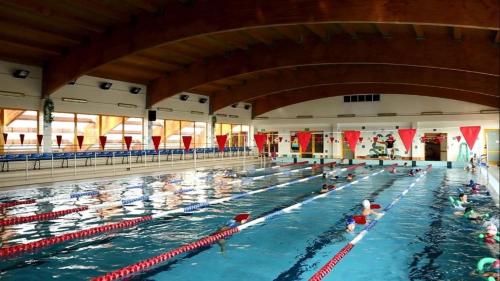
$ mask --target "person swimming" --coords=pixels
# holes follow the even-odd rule
[[[350,173],[346,176],[346,180],[348,181],[352,181],[354,179],[355,175]]]
[[[469,206],[470,207],[466,207],[463,214],[463,217],[468,219],[469,220],[479,221],[485,219],[489,218],[489,214],[481,214],[477,212],[476,212]]]
[[[490,244],[497,244],[499,241],[500,243],[500,238],[498,234],[498,230],[496,226],[493,224],[488,224],[486,229],[486,233],[481,233],[479,236],[485,243]]]
[[[459,202],[462,207],[464,204],[468,204],[469,202],[467,201],[468,197],[466,194],[462,193],[459,196]]]
[[[410,169],[409,173],[408,171],[408,176],[412,176],[411,177],[415,176],[415,171],[412,169]]]
[[[345,231],[350,233],[354,232],[356,224],[356,223],[353,217],[351,215],[346,221],[346,227]]]
[[[475,186],[475,182],[471,179],[468,184],[464,185],[467,187],[471,187]]]
[[[250,218],[250,214],[243,213],[245,214],[239,214],[232,219],[228,221],[225,225],[218,229],[214,234],[228,230],[232,228],[238,227],[238,226],[247,222]],[[219,240],[218,239],[217,243],[220,247],[221,252],[225,252],[225,249],[226,241],[224,238]]]
[[[331,185],[323,184],[322,189],[321,187],[320,193],[326,193],[336,188],[336,186],[335,185]]]
[[[406,162],[404,162],[403,167],[407,167],[408,165],[408,163]]]
[[[363,210],[362,211],[362,215],[366,217],[367,216],[374,214],[378,214],[379,213],[375,211],[371,208],[371,204],[369,200],[366,199],[362,201]]]

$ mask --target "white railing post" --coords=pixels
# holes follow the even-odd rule
[[[97,160],[97,152],[94,152],[94,174],[96,172]]]
[[[51,154],[51,177],[53,177],[53,173],[54,167],[53,163],[54,159],[53,152]]]
[[[131,152],[129,149],[129,162],[128,160],[129,164],[129,169],[131,172],[131,166],[132,168],[131,161]]]
[[[161,159],[161,153],[159,149],[157,155],[158,153],[158,166],[159,168],[161,164],[160,160],[161,162],[160,157]]]
[[[29,176],[28,174],[29,166],[28,157],[30,156],[26,155],[26,179],[27,181]]]
[[[112,155],[112,160],[113,172],[115,176],[116,174],[116,172],[114,160],[115,156],[115,152],[113,152]]]
[[[173,156],[174,158],[173,150],[171,150],[171,166],[173,169]]]
[[[74,176],[76,176],[76,169],[77,165],[76,160],[77,162],[76,153],[75,151],[74,154]]]
[[[144,150],[144,167],[147,167],[147,152],[148,151]]]

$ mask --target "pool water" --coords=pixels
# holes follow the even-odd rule
[[[416,179],[400,174],[382,173],[361,181],[361,177],[382,169],[380,167],[356,169],[359,183],[314,201],[291,212],[274,218],[266,223],[249,228],[227,239],[225,252],[217,245],[207,246],[179,256],[131,279],[144,280],[307,280],[355,235],[344,233],[345,217],[360,212],[360,202],[366,198],[386,206]],[[455,216],[448,200],[449,195],[458,196],[456,188],[471,178],[463,170],[435,168],[413,187],[331,272],[324,280],[484,280],[470,275],[479,259],[492,255],[491,251],[477,240],[477,233],[482,227]],[[248,212],[255,218],[314,196],[325,181],[321,177],[309,181],[295,184],[216,205],[192,213],[150,221],[131,228],[72,241],[2,260],[0,264],[0,280],[86,280],[167,251],[213,233],[237,213]],[[27,242],[49,236],[184,206],[200,201],[224,197],[274,184],[312,175],[314,171],[304,170],[297,173],[280,175],[232,186],[220,184],[223,179],[196,182],[194,192],[144,202],[136,202],[123,208],[101,212],[88,211],[45,222],[35,222],[11,226],[2,229],[2,240],[5,244]],[[49,187],[10,194],[6,199],[39,198],[81,190],[122,186],[145,185],[143,189],[135,188],[110,196],[80,199],[77,203],[66,201],[40,205],[16,206],[0,216],[23,215],[70,208],[85,204],[89,205],[158,192],[158,188],[147,184],[181,177],[187,182],[193,182],[194,173],[176,175],[146,176],[106,182],[86,183]],[[481,211],[497,210],[490,198],[470,198]],[[273,173],[301,167],[289,167],[264,171],[257,174]]]

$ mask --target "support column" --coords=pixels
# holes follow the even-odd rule
[[[214,145],[215,131],[214,133],[215,127],[215,123],[213,122],[215,115],[208,115],[208,119],[207,124],[208,124],[207,129],[207,134],[206,146],[209,147],[213,147]]]
[[[3,137],[4,129],[4,110],[2,109],[0,109],[0,153],[4,153],[4,141]]]
[[[44,121],[44,101],[43,99],[40,106],[39,115],[39,123],[41,134],[43,135],[42,146],[41,148],[43,153],[51,153],[52,151],[52,128],[51,123],[48,123]]]
[[[153,149],[154,147],[152,140],[153,130],[153,122],[149,120],[149,116],[148,111],[146,108],[144,116],[143,129],[143,139],[144,149]]]

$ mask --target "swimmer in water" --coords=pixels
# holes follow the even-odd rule
[[[326,193],[330,191],[335,189],[336,187],[335,185],[331,185],[323,184],[322,189],[321,187],[320,193]]]
[[[404,162],[403,167],[407,167],[408,165],[408,163],[406,162]]]
[[[459,201],[461,206],[462,206],[469,203],[467,200],[468,198],[466,194],[462,193],[459,196]]]
[[[496,244],[499,242],[500,238],[498,235],[498,232],[497,227],[493,224],[488,224],[486,233],[483,233],[479,235],[480,239],[481,237],[485,243],[490,244]]]
[[[347,181],[352,181],[354,179],[355,175],[350,173],[349,173],[346,178]]]
[[[216,233],[222,232],[238,226],[245,223],[249,220],[250,216],[249,214],[239,214],[232,219],[227,222],[224,226],[218,229]],[[225,251],[226,240],[224,238],[219,240],[218,239],[217,243],[220,247],[221,252],[224,253]]]
[[[476,212],[470,207],[466,207],[463,213],[463,217],[469,219],[467,220],[479,221],[489,218],[489,214],[481,214],[477,212]],[[457,213],[460,214],[460,212]]]
[[[362,211],[362,215],[366,217],[367,216],[374,214],[374,215],[378,215],[380,214],[372,209],[371,208],[371,204],[369,200],[366,199],[362,201],[363,210]]]
[[[346,220],[346,227],[345,231],[349,233],[350,233],[354,232],[356,224],[356,223],[353,217],[352,216],[350,217]]]
[[[415,173],[413,169],[411,169],[408,174],[408,176],[412,176],[411,177],[415,176]]]

